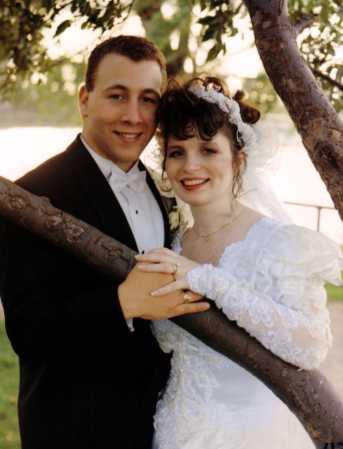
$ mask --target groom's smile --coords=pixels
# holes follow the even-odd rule
[[[124,138],[130,140],[132,140],[138,137],[141,134],[132,134],[116,133],[118,134]]]
[[[127,133],[123,133],[115,132],[121,139],[124,143],[128,143],[129,144],[137,142],[142,134],[143,133],[137,133],[133,134]]]
[[[89,92],[84,85],[80,90],[79,99],[80,110],[83,117],[83,130],[82,135],[88,145],[101,156],[112,161],[125,172],[129,171],[155,133],[155,114],[159,101],[162,89],[163,81],[161,70],[157,62],[145,60],[137,62],[118,54],[109,54],[102,59],[96,72],[94,89]]]

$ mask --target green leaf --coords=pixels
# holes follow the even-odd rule
[[[204,42],[211,39],[216,39],[218,32],[218,31],[217,27],[209,27],[205,32],[202,38],[202,42],[203,40]]]
[[[224,51],[225,53],[225,45],[221,43],[216,43],[209,51],[207,57],[207,62],[209,61],[213,61],[218,56],[221,51]]]
[[[206,26],[214,25],[217,24],[218,21],[216,16],[207,16],[203,18],[200,18],[198,21],[199,24]]]
[[[65,30],[71,26],[72,22],[71,20],[64,20],[57,28],[54,37],[55,37],[59,35],[65,31]]]

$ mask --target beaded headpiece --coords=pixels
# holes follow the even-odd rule
[[[239,104],[234,99],[227,97],[222,93],[217,91],[214,89],[206,90],[204,86],[196,88],[191,88],[190,91],[198,97],[210,103],[217,104],[222,111],[227,115],[229,122],[237,126],[237,139],[242,148],[247,155],[256,154],[258,150],[257,141],[257,134],[251,125],[243,122],[240,111]]]

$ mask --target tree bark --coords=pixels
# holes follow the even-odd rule
[[[343,124],[319,85],[303,57],[297,45],[296,40],[297,33],[289,19],[286,0],[243,0],[250,14],[257,48],[267,74],[288,112],[316,169],[319,173],[329,192],[335,206],[343,221]]]
[[[318,449],[322,449],[326,442],[343,442],[343,403],[328,380],[317,370],[309,371],[301,370],[283,361],[265,348],[244,330],[231,321],[212,304],[211,309],[206,312],[178,317],[172,320],[177,324],[223,355],[231,359],[257,377],[281,399],[297,417],[303,425]],[[68,252],[116,282],[122,282],[135,264],[135,252],[89,225],[54,207],[47,198],[39,198],[0,176],[0,214]]]

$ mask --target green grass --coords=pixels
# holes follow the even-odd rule
[[[339,300],[343,300],[343,286],[337,286],[339,287],[330,284],[326,284],[325,286],[325,290],[326,288],[328,298]]]
[[[343,300],[343,286],[335,286],[331,284],[326,284],[325,287],[327,294],[328,298],[340,300]],[[341,278],[343,281],[343,271],[341,271]],[[343,247],[342,245],[342,249],[343,251]]]
[[[17,401],[19,376],[18,363],[18,359],[11,346],[5,331],[4,321],[0,317],[0,449],[20,449],[21,446],[19,434],[17,412]]]

